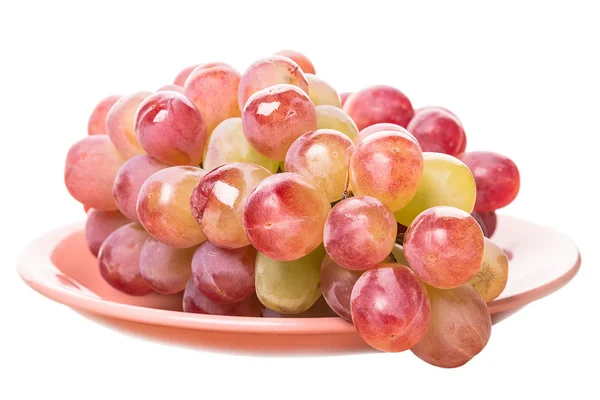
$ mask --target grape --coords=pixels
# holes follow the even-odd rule
[[[328,105],[315,106],[317,118],[317,129],[331,129],[336,130],[346,135],[351,139],[354,139],[358,133],[358,129],[352,119],[341,109],[337,107]]]
[[[395,259],[395,262],[402,265],[409,266],[410,266],[405,256],[403,246],[399,244],[394,244],[393,248],[391,253]]]
[[[106,117],[106,130],[108,135],[115,146],[124,158],[128,159],[136,155],[145,154],[144,150],[136,138],[135,127],[136,112],[139,106],[152,93],[148,92],[138,92],[130,95],[121,97],[111,108]]]
[[[489,212],[480,212],[478,213],[483,223],[486,228],[487,233],[487,237],[492,237],[496,229],[497,225],[497,216],[494,210]]]
[[[371,135],[362,140],[355,148],[350,160],[349,173],[352,190],[355,195],[374,197],[381,201],[393,211],[397,210],[405,206],[415,195],[423,169],[423,156],[419,145],[407,136],[398,132],[388,131],[382,131]]]
[[[482,230],[483,234],[485,237],[489,237],[489,235],[487,231],[487,227],[486,227],[484,222],[480,215],[477,212],[473,211],[472,210],[471,215],[476,221],[479,225]]]
[[[475,203],[476,193],[475,181],[468,167],[459,160],[447,154],[424,152],[423,156],[424,166],[422,175],[415,195],[407,205],[394,213],[397,221],[403,225],[408,226],[422,212],[429,208],[440,205],[456,207],[468,213],[472,212]]]
[[[215,302],[228,304],[241,301],[255,293],[255,268],[256,250],[251,246],[234,249],[222,249],[207,241],[201,245],[194,253],[192,263],[192,275],[194,283],[202,295]]]
[[[129,219],[135,222],[139,222],[136,209],[137,201],[141,186],[152,174],[169,166],[158,161],[148,155],[139,155],[133,157],[125,162],[119,170],[115,178],[113,186],[113,196],[120,211]]]
[[[186,166],[176,166],[160,170],[149,177],[141,187],[137,203],[137,213],[140,222],[150,234],[160,241],[170,246],[178,248],[188,248],[199,244],[205,241],[206,237],[192,215],[189,204],[192,191],[205,174],[201,168]]]
[[[443,206],[437,206],[428,209],[417,216],[410,226],[404,238],[403,247],[406,257],[412,270],[426,283],[435,287],[445,289],[457,287],[469,281],[478,271],[484,256],[484,238],[480,227],[471,215],[462,210],[453,207]]]
[[[400,91],[392,87],[380,85],[381,86],[373,86],[359,91],[350,95],[344,104],[344,110],[354,119],[360,131],[368,126],[384,122],[393,123],[401,126],[406,127],[414,114],[413,108],[409,99]]]
[[[508,278],[509,266],[507,257],[503,250],[488,238],[485,238],[485,246],[484,257],[477,274],[468,282],[473,286],[486,302],[490,302],[499,296],[505,288]]]
[[[262,167],[255,164],[243,163],[233,163],[224,165],[206,174],[198,184],[192,193],[190,203],[192,214],[202,229],[207,238],[215,245],[224,248],[233,249],[248,246],[250,242],[245,232],[242,220],[243,207],[248,196],[261,180],[271,175],[269,171]]]
[[[341,100],[339,95],[333,86],[313,74],[305,73],[305,77],[308,83],[309,93],[308,91],[311,100],[315,106],[324,105],[331,105],[337,107],[341,107]]]
[[[338,315],[344,319],[352,322],[350,307],[351,292],[358,278],[362,275],[363,271],[354,271],[341,267],[326,254],[321,265],[320,279],[323,295],[327,303],[335,312]]]
[[[118,211],[105,211],[92,209],[88,211],[85,227],[85,235],[89,250],[96,257],[102,244],[109,235],[118,228],[131,222],[122,214]]]
[[[286,57],[294,61],[301,69],[305,74],[316,74],[315,69],[311,61],[303,54],[299,52],[291,50],[283,50],[278,52],[274,54],[285,57]]]
[[[256,259],[255,283],[257,295],[262,304],[274,311],[284,314],[296,314],[301,313],[309,309],[321,295],[320,280],[320,267],[325,254],[324,248],[320,246],[307,255],[294,261],[277,261],[259,252]]]
[[[112,194],[112,188],[115,177],[124,160],[110,140],[107,135],[92,135],[78,141],[68,151],[65,164],[64,179],[68,191],[76,200],[89,207],[102,210],[116,210],[117,206]]]
[[[196,247],[181,249],[175,248],[162,243],[151,236],[144,243],[140,256],[140,271],[142,276],[146,282],[154,291],[165,294],[169,294],[178,293],[184,290],[186,285],[192,274],[191,269],[193,255]]]
[[[287,151],[295,139],[307,132],[316,129],[317,125],[316,110],[308,96],[295,86],[280,84],[254,93],[249,99],[242,113],[242,125],[245,136],[249,143],[259,152],[269,158],[279,161],[284,160]]]
[[[391,252],[396,239],[397,225],[393,215],[387,207],[377,199],[366,196],[359,196],[343,200],[334,206],[326,220],[323,237],[326,250],[332,260],[343,267],[354,270],[363,270],[372,268],[383,261]]]
[[[351,313],[353,322],[360,336],[371,346],[378,350],[388,352],[400,352],[408,349],[415,345],[423,336],[427,330],[430,318],[430,303],[425,288],[408,267],[392,263],[387,263],[363,273],[354,286],[351,296]]]
[[[320,129],[315,131],[308,132],[297,138],[287,152],[285,164],[285,171],[298,173],[312,182],[316,189],[325,194],[329,202],[340,200],[347,186],[348,176],[348,162],[354,147],[352,141],[346,136],[338,131],[327,129]]]
[[[466,136],[460,121],[451,113],[442,108],[436,107],[426,107],[418,109],[408,125],[407,130],[411,132],[418,140],[423,150],[427,152],[436,152],[443,153],[455,156],[463,152],[466,147]]]
[[[276,173],[278,169],[278,162],[270,159],[259,153],[249,144],[244,135],[241,118],[231,118],[222,122],[214,129],[209,138],[205,147],[205,151],[203,163],[203,168],[207,171],[211,171],[220,166],[228,163],[239,162],[244,162],[256,164],[264,167],[272,173]]]
[[[352,93],[350,92],[344,92],[340,93],[340,98],[342,106],[344,105],[347,99]]]
[[[217,303],[207,298],[200,293],[196,287],[192,279],[190,279],[185,288],[183,299],[183,308],[184,312],[193,313],[217,315],[239,316],[250,317],[261,317],[261,305],[256,296],[252,296],[237,303],[227,304]]]
[[[411,350],[419,358],[433,365],[446,368],[453,368],[463,365],[479,353],[486,345],[491,334],[491,318],[486,304],[478,293],[469,285],[463,285],[453,289],[443,290],[427,287],[431,305],[431,318],[428,330],[422,339]]]
[[[262,312],[262,317],[271,318],[313,318],[334,317],[338,316],[330,307],[324,299],[322,295],[307,311],[297,314],[282,314],[272,310],[268,308],[263,305]]]
[[[139,106],[135,122],[135,131],[140,144],[146,152],[154,158],[164,163],[172,165],[199,165],[202,160],[203,147],[207,137],[206,126],[202,115],[190,100],[182,94],[174,91],[164,91],[155,93],[144,100]]]
[[[173,91],[178,92],[182,94],[185,94],[185,91],[183,87],[175,84],[170,84],[163,86],[158,89],[157,92],[164,91]]]
[[[188,98],[192,100],[206,121],[207,131],[210,134],[219,123],[229,118],[241,116],[241,109],[237,100],[239,86],[241,77],[240,73],[231,66],[223,63],[211,63],[202,65],[193,70],[185,83],[185,93]]]
[[[191,73],[198,65],[194,65],[187,67],[177,74],[177,75],[173,82],[176,85],[183,87],[188,77]]]
[[[100,248],[98,256],[100,272],[101,276],[113,287],[129,295],[138,296],[149,294],[153,291],[143,278],[140,271],[140,254],[145,241],[149,237],[147,233],[139,224],[134,223],[130,223],[117,229],[108,236]]]
[[[424,110],[439,110],[441,111],[449,114],[458,120],[458,122],[462,124],[459,119],[457,115],[451,111],[443,107],[439,106],[424,106],[426,107],[421,107],[414,110],[416,114]]]
[[[475,205],[475,210],[480,213],[493,211],[506,206],[512,202],[518,194],[520,186],[520,177],[518,169],[514,162],[508,158],[497,153],[480,151],[482,152],[469,152],[461,154],[459,157],[471,170],[475,179],[477,190],[477,199]]]
[[[322,243],[324,224],[331,207],[324,194],[320,192],[303,176],[293,173],[280,173],[268,177],[261,181],[247,199],[243,212],[243,223],[250,242],[260,252],[274,259],[284,261],[295,260],[310,253]]]
[[[398,132],[411,138],[417,143],[419,143],[417,139],[406,129],[398,125],[391,123],[379,123],[367,127],[360,131],[358,135],[354,137],[354,143],[357,144],[361,141],[366,137],[374,133],[385,131],[393,131]]]
[[[118,101],[121,96],[117,95],[113,95],[105,98],[100,101],[96,106],[92,112],[89,118],[88,125],[88,135],[101,134],[106,134],[106,116],[111,107]]]
[[[241,77],[238,95],[238,103],[240,110],[243,110],[249,98],[255,93],[261,90],[280,84],[289,84],[299,87],[304,93],[308,94],[308,83],[302,71],[296,63],[289,58],[275,55],[267,58],[260,59],[251,64]]]

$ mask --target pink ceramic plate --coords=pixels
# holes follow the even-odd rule
[[[128,330],[143,330],[154,337],[168,335],[169,340],[189,342],[191,336],[195,340],[219,342],[218,347],[237,348],[242,343],[247,348],[272,346],[279,340],[279,347],[351,349],[364,346],[352,325],[337,317],[307,318],[264,318],[230,317],[181,313],[181,295],[169,296],[152,295],[141,297],[132,297],[118,292],[104,282],[99,273],[96,259],[89,253],[85,241],[82,223],[76,223],[44,235],[29,245],[18,259],[18,272],[26,283],[45,296],[86,313],[99,315],[101,320]],[[499,216],[498,227],[493,239],[506,251],[510,261],[509,281],[502,295],[488,305],[496,322],[526,305],[559,289],[571,280],[578,271],[581,260],[577,246],[561,232],[513,217]],[[110,319],[143,323],[147,325],[115,321]],[[291,333],[294,340],[281,339]]]

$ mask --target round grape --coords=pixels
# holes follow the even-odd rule
[[[178,293],[184,290],[186,285],[192,274],[191,270],[192,258],[196,247],[181,249],[175,248],[162,243],[151,236],[146,239],[140,255],[140,271],[147,284],[155,291],[159,293],[168,294]]]
[[[392,87],[380,85],[381,86],[372,86],[354,93],[348,97],[344,105],[344,109],[353,119],[360,130],[374,124],[387,122],[406,127],[414,114],[414,111],[410,101],[402,92]]]
[[[358,134],[358,129],[352,118],[340,108],[330,105],[321,105],[315,107],[317,118],[317,129],[329,129],[336,130],[344,134],[353,140]]]

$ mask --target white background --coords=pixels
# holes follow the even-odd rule
[[[250,1],[237,4],[231,1],[157,2],[132,3],[123,1],[65,2],[3,2],[0,6],[0,100],[1,198],[0,341],[0,398],[189,398],[255,398],[480,398],[543,398],[548,394],[578,398],[597,397],[598,328],[598,196],[598,158],[600,70],[600,30],[594,2],[485,2],[436,4],[423,1],[399,2],[367,1],[353,7],[350,1]],[[154,342],[120,332],[92,321],[32,291],[16,276],[15,255],[33,238],[49,230],[85,217],[82,210],[63,187],[63,156],[71,143],[86,135],[87,118],[96,101],[107,95],[154,89],[171,82],[178,71],[189,64],[225,60],[243,71],[250,62],[284,48],[299,49],[312,59],[319,75],[343,92],[382,82],[404,90],[416,106],[440,104],[460,115],[469,139],[468,149],[491,149],[511,156],[521,169],[522,193],[504,212],[565,230],[580,246],[584,259],[581,272],[566,288],[529,306],[494,328],[492,338],[485,351],[464,367],[454,370],[436,369],[407,354],[368,354],[336,356],[273,357],[226,354]]]

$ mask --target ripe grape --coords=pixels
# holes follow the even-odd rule
[[[350,160],[349,172],[352,191],[359,196],[372,196],[381,201],[393,211],[397,210],[405,206],[415,195],[423,169],[423,156],[419,145],[409,137],[398,132],[390,131],[383,131],[371,135],[362,140],[355,148]]]
[[[99,252],[98,257],[100,272],[101,276],[113,287],[129,295],[138,296],[149,294],[153,291],[141,275],[140,268],[140,256],[144,243],[149,236],[145,230],[137,223],[130,223],[117,229],[108,236],[102,245]]]
[[[273,175],[262,180],[248,197],[243,212],[243,223],[250,242],[260,252],[274,259],[284,261],[295,260],[310,253],[322,243],[324,224],[331,207],[324,194],[319,191],[305,178],[298,174],[285,172]]]
[[[185,95],[192,100],[201,113],[206,123],[208,133],[212,132],[215,127],[221,122],[229,118],[241,116],[241,109],[237,101],[238,92],[241,76],[239,72],[231,66],[223,63],[214,63],[201,65],[192,71],[185,83]]]
[[[169,84],[161,87],[157,90],[157,92],[164,91],[174,91],[178,92],[182,94],[185,94],[185,91],[183,87],[175,84]]]
[[[137,203],[137,213],[140,222],[149,233],[161,242],[176,248],[187,248],[203,243],[207,239],[193,216],[189,204],[192,191],[205,174],[201,168],[186,166],[176,166],[163,169],[150,176],[141,187]]]
[[[342,109],[331,105],[321,105],[315,107],[317,118],[317,129],[331,129],[336,130],[346,135],[351,139],[354,139],[358,133],[358,129],[356,125],[349,115],[345,113]]]
[[[381,351],[390,352],[400,352],[408,349],[415,345],[423,336],[428,329],[430,317],[430,303],[425,289],[422,284],[408,267],[392,263],[382,264],[377,268],[364,272],[354,285],[351,296],[351,310],[352,320],[360,336],[371,346]]]
[[[487,237],[492,237],[496,229],[497,225],[497,216],[495,212],[496,211],[490,211],[488,212],[480,212],[478,213],[482,221],[486,228],[487,233]]]
[[[169,166],[158,161],[146,154],[135,156],[125,162],[119,170],[114,180],[113,189],[113,196],[120,211],[129,219],[135,222],[139,222],[136,209],[139,192],[142,185],[146,179],[156,172]]]
[[[317,125],[316,111],[313,104],[307,95],[295,86],[284,84],[270,87],[255,93],[250,97],[242,113],[242,125],[245,136],[249,143],[259,152],[269,158],[279,161],[284,160],[288,149],[296,138],[305,133],[316,129]]]
[[[416,137],[424,151],[429,152],[436,152],[443,153],[455,156],[464,151],[466,147],[466,136],[460,121],[451,113],[440,107],[424,107],[415,111],[415,115],[407,126],[407,130],[411,132]]]
[[[281,50],[274,54],[281,56],[286,57],[294,61],[301,69],[305,74],[316,74],[315,69],[311,61],[303,54],[299,52],[292,50]]]
[[[363,271],[354,271],[340,266],[331,259],[329,255],[325,255],[321,265],[320,278],[322,293],[327,303],[337,315],[348,321],[352,322],[350,305],[350,301],[352,290],[358,278],[362,275]]]
[[[101,134],[106,134],[106,116],[113,105],[118,101],[121,96],[117,95],[113,95],[105,98],[100,101],[96,106],[92,112],[89,118],[88,123],[88,135]]]
[[[173,84],[183,87],[188,77],[191,73],[198,65],[193,65],[188,67],[187,67],[178,73],[173,82]]]
[[[341,94],[340,92],[340,97],[342,106],[344,105],[347,99],[352,93],[350,92],[342,92]]]
[[[305,73],[305,77],[308,83],[309,92],[309,97],[315,106],[324,105],[331,105],[337,107],[341,107],[341,101],[340,96],[335,89],[331,85],[315,75],[310,73]]]
[[[477,274],[468,282],[473,286],[486,302],[490,302],[499,296],[505,288],[508,279],[509,267],[508,260],[506,255],[502,249],[489,239],[485,237],[485,246],[484,257]]]
[[[88,211],[85,227],[85,235],[89,250],[96,257],[102,244],[110,234],[118,228],[131,222],[122,214],[118,211],[105,211],[93,209]]]
[[[232,249],[248,246],[250,242],[245,232],[242,220],[243,209],[247,198],[261,180],[271,175],[269,171],[259,165],[246,163],[234,163],[224,165],[206,174],[197,185],[191,195],[190,203],[192,214],[202,229],[207,238],[215,245],[223,248]]]
[[[186,285],[192,274],[191,270],[192,258],[196,247],[181,249],[175,248],[162,243],[151,236],[146,239],[140,255],[140,271],[142,276],[146,282],[154,291],[165,294],[169,294],[178,293],[184,290]]]
[[[518,194],[520,186],[520,177],[518,169],[514,162],[508,158],[499,154],[491,152],[478,151],[463,153],[459,157],[471,170],[475,179],[477,190],[477,197],[475,205],[475,211],[480,212],[490,212],[506,206],[512,202]]]
[[[140,105],[136,114],[135,127],[136,136],[144,150],[155,159],[170,165],[199,165],[202,160],[203,147],[207,137],[206,125],[201,113],[187,97],[180,93],[173,91],[163,91],[154,94],[146,98]]]
[[[311,181],[317,190],[323,192],[330,203],[341,199],[343,194],[347,187],[348,177],[348,162],[354,146],[351,140],[345,135],[337,131],[328,129],[319,129],[304,134],[294,141],[287,153],[285,163],[285,171],[298,173]]]
[[[468,167],[459,160],[447,154],[424,152],[423,157],[424,164],[423,173],[416,192],[411,201],[404,207],[394,213],[396,220],[403,225],[408,226],[422,212],[431,207],[442,205],[456,207],[468,213],[472,212],[475,203],[476,195],[475,181]]]
[[[392,213],[385,205],[375,198],[364,196],[359,196],[342,200],[334,206],[326,220],[323,237],[326,250],[333,261],[345,268],[353,270],[365,270],[374,267],[385,259],[391,252],[396,239],[397,225]]]
[[[348,98],[344,104],[344,109],[353,119],[360,130],[374,124],[387,122],[406,127],[414,114],[413,108],[409,99],[400,91],[392,87],[380,85],[366,88],[352,94]]]
[[[437,206],[428,209],[417,216],[410,226],[404,238],[403,247],[406,257],[412,270],[426,283],[435,287],[444,289],[457,287],[469,281],[478,271],[484,256],[484,238],[481,229],[473,217],[464,211],[453,207],[443,206]]]
[[[209,138],[205,147],[205,151],[203,163],[203,168],[209,172],[222,165],[235,162],[244,162],[256,164],[264,167],[272,173],[276,173],[278,169],[279,163],[266,157],[254,149],[247,141],[242,128],[242,122],[241,118],[231,118],[222,122],[214,129]]]
[[[324,248],[320,246],[308,254],[301,258],[291,261],[277,261],[259,252],[256,258],[255,282],[257,295],[262,304],[274,311],[284,314],[298,314],[309,309],[321,295],[320,280],[320,267],[325,254]]]
[[[215,302],[202,295],[195,285],[191,278],[185,288],[183,299],[183,312],[216,315],[240,316],[249,317],[261,317],[261,305],[256,296],[251,296],[246,299],[236,303],[228,304],[224,304]]]
[[[360,131],[358,135],[354,137],[354,143],[357,144],[363,139],[368,136],[372,134],[384,131],[393,131],[398,132],[411,138],[417,143],[419,143],[417,139],[406,129],[398,125],[391,123],[379,123],[367,127]]]
[[[467,284],[453,289],[442,290],[431,287],[427,287],[431,305],[431,318],[428,330],[422,339],[411,350],[419,358],[433,365],[445,368],[453,368],[463,365],[481,352],[487,343],[491,334],[491,318],[486,304],[476,290]]]
[[[296,86],[301,89],[304,93],[308,94],[308,83],[303,73],[298,64],[289,58],[276,55],[258,60],[249,66],[242,76],[239,84],[238,101],[239,109],[243,110],[248,100],[254,93],[273,86],[281,84],[288,84]]]
[[[193,256],[192,265],[192,275],[194,283],[200,292],[212,301],[220,303],[233,303],[241,301],[255,293],[255,262],[257,251],[251,246],[234,249],[222,249],[207,241],[198,247]]]
[[[116,210],[117,206],[112,194],[112,188],[115,177],[124,160],[110,140],[107,135],[92,135],[78,141],[68,151],[65,164],[64,179],[68,191],[76,200],[89,207],[102,210]]]
[[[112,142],[124,158],[127,159],[137,155],[146,153],[136,138],[135,127],[136,112],[139,106],[152,93],[148,92],[138,92],[120,98],[111,108],[106,117],[106,131]]]
[[[483,234],[485,237],[489,237],[489,235],[487,231],[487,227],[486,227],[484,222],[480,215],[480,214],[475,211],[473,211],[472,210],[471,215],[477,222],[482,230]]]

